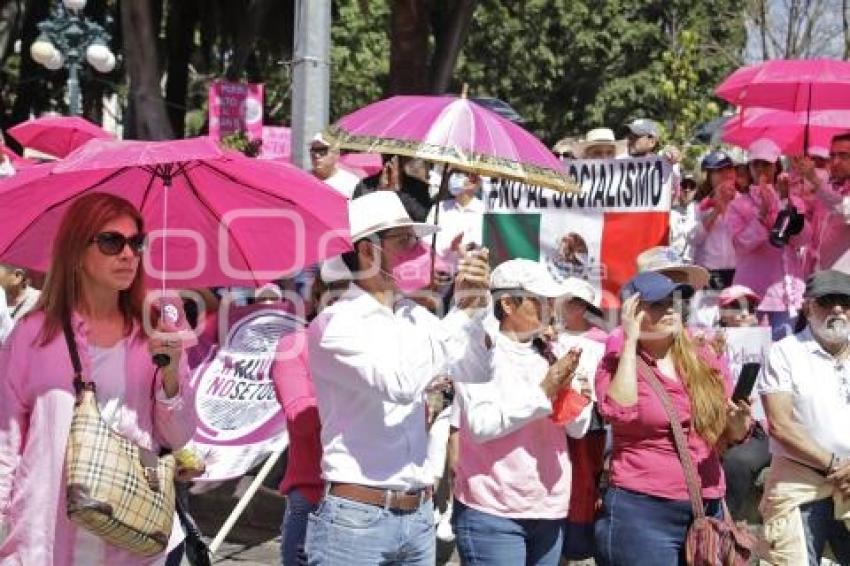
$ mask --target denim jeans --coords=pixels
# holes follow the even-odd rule
[[[543,519],[514,519],[501,517],[473,509],[454,499],[452,522],[456,534],[457,548],[462,564],[473,566],[479,565],[494,566],[557,566],[560,561],[566,523],[564,519],[551,520]]]
[[[844,523],[834,518],[834,503],[832,497],[812,502],[801,506],[800,510],[807,541],[807,549],[810,566],[818,566],[823,555],[826,544],[828,542],[838,563],[842,565],[850,564],[850,533]]]
[[[281,526],[281,556],[283,566],[298,566],[306,564],[306,556],[304,552],[304,546],[309,514],[316,509],[318,505],[311,502],[296,488],[287,493],[285,511]]]
[[[603,508],[595,526],[595,532],[597,553],[596,562],[598,566],[672,566],[684,564],[684,545],[688,529],[694,518],[690,502],[665,499],[610,486],[603,499]],[[722,507],[719,500],[706,500],[706,516],[722,517]]]
[[[436,544],[433,505],[432,501],[425,502],[415,511],[409,512],[393,510],[354,501],[328,494],[323,499],[316,510],[309,515],[305,548],[310,566],[398,565],[433,566],[436,560]]]

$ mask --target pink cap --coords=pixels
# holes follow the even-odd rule
[[[748,287],[741,285],[734,285],[721,291],[719,298],[719,306],[726,306],[741,299],[748,299],[756,303],[760,302],[760,298],[758,294]]]

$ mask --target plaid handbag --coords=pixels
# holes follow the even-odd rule
[[[80,361],[70,324],[65,323],[64,330],[75,373],[74,380],[76,399],[65,458],[67,513],[74,523],[99,536],[112,545],[143,556],[152,556],[164,551],[170,538],[175,508],[175,489],[174,484],[175,462],[172,454],[159,458],[153,453],[140,447],[113,431],[102,419],[96,402],[94,382],[83,380]]]

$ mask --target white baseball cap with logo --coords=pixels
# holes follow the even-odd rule
[[[556,282],[541,263],[523,258],[519,258],[506,261],[498,265],[492,272],[490,278],[490,288],[492,292],[501,291],[522,291],[542,297],[555,298],[565,295],[565,288]]]

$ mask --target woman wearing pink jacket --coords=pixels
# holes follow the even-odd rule
[[[98,407],[105,422],[128,440],[155,452],[164,446],[177,449],[188,441],[195,429],[190,404],[183,399],[187,369],[179,340],[148,339],[142,328],[143,276],[139,263],[145,240],[141,216],[128,201],[115,196],[98,193],[79,198],[67,211],[56,237],[48,279],[36,309],[20,322],[0,352],[0,527],[7,533],[0,547],[0,566],[128,565],[164,564],[165,552],[153,557],[141,557],[110,544],[71,522],[66,512],[65,453],[74,407],[73,368],[62,326],[69,320],[83,369],[83,378],[95,382]],[[167,366],[157,371],[150,358],[155,353],[167,354],[171,359]],[[171,548],[183,536],[175,520]]]
[[[759,308],[759,314],[767,316],[773,331],[773,339],[778,339],[791,332],[798,311],[801,307],[804,284],[802,263],[799,250],[810,243],[812,235],[812,227],[803,221],[801,229],[784,243],[777,240],[771,241],[771,230],[775,228],[781,210],[792,205],[800,215],[805,213],[805,203],[798,197],[789,193],[787,175],[777,177],[777,163],[780,156],[779,148],[768,140],[758,140],[749,147],[749,166],[754,182],[746,192],[739,193],[729,206],[729,222],[737,259],[737,266],[733,284],[747,286],[762,298]]]

